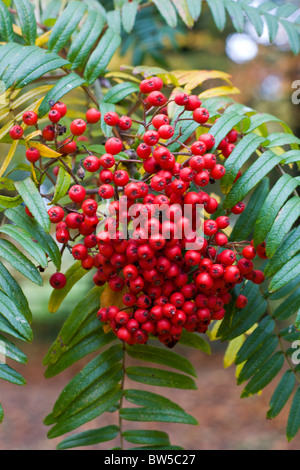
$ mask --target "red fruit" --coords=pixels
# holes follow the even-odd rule
[[[174,135],[174,129],[171,125],[167,125],[167,124],[159,127],[158,131],[160,138],[166,140],[170,138]]]
[[[235,262],[236,258],[235,252],[229,249],[227,249],[220,253],[219,257],[219,261],[223,264],[227,266],[231,265]]]
[[[193,112],[193,119],[198,123],[203,124],[207,122],[209,118],[209,113],[207,109],[202,107],[197,107]]]
[[[36,124],[38,120],[38,116],[36,112],[32,111],[28,111],[24,113],[22,118],[24,123],[28,126],[32,126]]]
[[[264,259],[268,259],[268,256],[266,254],[266,242],[262,242],[262,243],[257,245],[256,249],[256,253],[259,258]]]
[[[194,178],[194,181],[196,185],[202,187],[206,186],[209,182],[209,175],[206,171],[202,171],[198,173],[197,173]]]
[[[117,332],[117,337],[121,340],[126,342],[130,341],[131,337],[131,334],[125,326],[121,326]]]
[[[37,162],[40,158],[40,153],[38,149],[34,147],[31,147],[26,150],[26,158],[29,162],[33,163]]]
[[[169,123],[169,118],[164,114],[158,114],[154,116],[152,120],[152,125],[157,129],[164,125],[168,125]]]
[[[185,93],[178,93],[174,98],[175,103],[180,106],[184,106],[188,103],[189,99],[189,96]]]
[[[74,212],[72,212],[68,214],[65,219],[66,225],[68,227],[72,229],[76,229],[79,228],[84,219],[84,216],[81,214]]]
[[[98,194],[104,199],[108,199],[112,198],[114,194],[114,190],[113,186],[112,186],[108,184],[104,184],[100,186],[98,190]]]
[[[111,154],[114,155],[118,154],[122,149],[123,147],[122,141],[119,139],[115,137],[111,137],[106,141],[105,146],[106,152]]]
[[[254,247],[252,245],[248,245],[243,248],[242,253],[243,257],[249,260],[250,260],[254,259],[256,255],[256,251]]]
[[[221,246],[226,245],[228,241],[228,237],[224,234],[219,232],[215,234],[215,241],[216,245]]]
[[[235,143],[237,140],[238,136],[238,132],[234,129],[232,129],[227,135],[227,136],[229,143]]]
[[[53,109],[52,108],[48,114],[48,117],[51,122],[53,123],[57,123],[61,119],[61,115],[60,114],[57,110]]]
[[[66,277],[63,273],[57,272],[53,274],[52,274],[49,280],[51,286],[55,289],[61,289],[65,286],[67,281]]]
[[[229,283],[238,281],[238,280],[240,277],[240,271],[238,267],[236,266],[232,266],[226,266],[224,271],[223,278],[226,282],[230,282]]]
[[[146,79],[142,80],[139,86],[140,90],[140,92],[144,94],[148,94],[151,92],[156,90],[156,86],[155,81],[154,81],[150,78],[151,79]]]
[[[197,156],[193,156],[189,161],[189,165],[193,170],[198,172],[203,170],[205,167],[205,162],[202,156],[198,155]]]
[[[211,170],[210,173],[210,175],[213,179],[218,180],[222,178],[225,175],[226,171],[224,166],[219,164],[215,164]]]
[[[197,95],[191,95],[188,97],[188,101],[185,105],[185,109],[189,111],[193,111],[201,106],[201,102]]]
[[[235,304],[237,308],[245,308],[248,302],[247,296],[246,298],[244,295],[239,295],[236,300],[236,304]]]
[[[207,148],[204,142],[199,140],[195,142],[191,145],[191,150],[194,155],[204,155],[207,149]]]
[[[214,279],[216,279],[222,277],[223,273],[224,273],[224,269],[222,265],[220,264],[212,264],[209,269],[209,275]]]
[[[167,97],[162,93],[159,91],[152,91],[148,96],[148,103],[152,106],[159,107],[165,105],[167,101]]]
[[[242,201],[238,202],[235,206],[231,208],[231,212],[237,215],[241,214],[244,210],[245,209],[245,205]]]
[[[61,207],[57,206],[52,206],[48,211],[48,213],[51,223],[58,223],[62,221],[64,217],[64,211]]]
[[[87,122],[92,124],[96,123],[100,120],[101,116],[101,112],[94,108],[90,108],[86,113],[86,120]]]
[[[80,185],[73,185],[69,190],[68,194],[70,198],[72,201],[77,203],[81,202],[85,199],[86,195],[86,191],[84,187]]]
[[[216,199],[212,197],[210,197],[208,202],[205,208],[206,212],[210,214],[214,214],[216,211],[218,207],[218,203]]]
[[[215,139],[214,136],[208,133],[204,134],[202,134],[198,140],[202,142],[206,145],[206,147],[208,150],[214,147],[215,143]]]
[[[67,112],[67,108],[65,104],[63,102],[59,101],[53,105],[51,109],[59,112],[61,117],[63,117],[65,116]]]
[[[127,185],[129,181],[129,176],[126,170],[118,170],[114,173],[113,178],[113,180],[116,185],[119,186],[123,187]]]
[[[206,291],[212,288],[214,283],[212,278],[206,273],[201,273],[196,277],[195,281],[198,288],[204,291]]]
[[[84,159],[83,164],[84,167],[87,171],[91,172],[95,172],[99,170],[100,166],[100,162],[99,158],[93,155],[90,155]]]
[[[116,126],[119,122],[120,119],[117,113],[113,111],[111,111],[106,113],[105,112],[104,118],[103,118],[106,124],[110,126]]]
[[[146,160],[151,154],[151,147],[148,145],[144,143],[140,143],[142,144],[139,144],[136,150],[137,154],[141,159]]]
[[[88,254],[88,251],[85,245],[81,244],[77,244],[73,246],[72,250],[72,254],[74,258],[78,260],[82,260],[86,258]]]
[[[248,274],[252,272],[253,268],[253,263],[252,261],[245,258],[240,258],[237,263],[237,266],[242,274]]]
[[[205,235],[210,236],[214,235],[217,232],[218,228],[217,222],[213,220],[205,220],[203,226],[203,230]]]
[[[75,153],[76,149],[77,149],[77,145],[75,141],[71,139],[67,139],[59,143],[59,150],[64,154],[71,154]]]
[[[146,144],[146,145],[151,146],[156,145],[158,141],[160,136],[158,132],[154,130],[148,130],[150,131],[146,131],[143,136],[143,139]]]
[[[106,153],[101,156],[99,160],[100,161],[100,165],[104,167],[105,168],[111,168],[113,167],[115,163],[115,159],[113,155],[108,153]]]
[[[222,151],[222,155],[226,158],[228,158],[232,152],[234,150],[235,146],[234,144],[227,144],[227,145]]]
[[[119,120],[118,125],[121,130],[129,130],[132,125],[132,121],[130,117],[126,116],[122,116]]]
[[[114,175],[113,175],[112,171],[108,169],[105,169],[101,171],[99,175],[99,178],[102,183],[107,184],[111,183],[113,180]]]
[[[14,125],[10,130],[9,132],[10,136],[13,140],[18,140],[22,138],[24,132],[22,127],[18,125]]]
[[[70,130],[73,135],[78,136],[82,135],[85,132],[86,128],[86,124],[84,120],[80,119],[76,119],[70,123]]]
[[[261,284],[265,279],[264,273],[262,271],[258,270],[253,270],[255,271],[252,271],[250,279],[253,283],[257,284]]]
[[[224,229],[230,225],[230,221],[229,217],[225,216],[220,216],[216,218],[216,221],[219,229]]]

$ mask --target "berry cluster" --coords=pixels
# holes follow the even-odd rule
[[[142,111],[141,120],[108,111],[103,117],[105,123],[113,128],[114,136],[106,139],[104,155],[97,157],[84,148],[85,155],[80,162],[77,174],[92,179],[96,187],[86,189],[76,177],[68,192],[72,204],[67,206],[54,205],[48,211],[51,222],[56,224],[56,241],[69,248],[75,260],[80,260],[84,269],[95,269],[93,280],[97,286],[107,285],[122,296],[123,308],[113,306],[100,308],[97,315],[100,321],[108,323],[118,338],[129,344],[146,344],[150,335],[156,336],[164,344],[171,348],[180,338],[183,330],[205,333],[211,320],[220,320],[224,317],[226,304],[231,301],[233,288],[247,280],[260,285],[264,280],[263,272],[254,268],[253,258],[266,258],[264,242],[255,249],[252,242],[229,242],[225,232],[230,223],[230,214],[240,215],[246,207],[242,200],[229,210],[221,212],[217,200],[202,189],[225,176],[225,168],[221,162],[231,154],[239,137],[238,132],[233,128],[216,148],[214,136],[208,132],[183,142],[181,138],[181,121],[190,120],[210,129],[209,113],[197,96],[179,93],[170,99],[162,92],[163,82],[158,76],[141,81],[139,98]],[[42,130],[43,142],[55,142],[55,148],[63,154],[75,155],[83,151],[78,148],[78,141],[83,141],[87,125],[97,123],[101,116],[99,111],[91,109],[86,112],[86,121],[76,118],[70,125],[70,136],[61,141],[56,138],[67,130],[59,122],[67,111],[66,104],[59,102],[52,106],[48,116],[51,123]],[[51,275],[50,284],[57,289],[63,288],[67,281],[62,272]],[[26,158],[33,164],[41,157],[35,147],[26,150]],[[23,116],[24,124],[37,126],[37,116],[29,111]],[[168,105],[173,100],[179,108],[175,119],[168,119]],[[12,138],[22,138],[23,128],[15,125],[10,132]],[[247,305],[247,298],[241,294],[236,298],[236,306],[239,310]],[[109,211],[105,214],[99,204],[104,200]],[[136,126],[145,128],[141,136],[135,131]],[[118,155],[129,149],[128,158]],[[239,171],[235,181],[242,175]]]

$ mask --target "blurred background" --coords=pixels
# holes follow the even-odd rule
[[[244,33],[235,33],[229,19],[223,32],[218,31],[205,3],[200,18],[191,31],[182,22],[174,29],[169,28],[153,8],[147,8],[138,13],[136,25],[131,35],[124,35],[120,53],[114,57],[109,67],[111,71],[119,70],[123,64],[140,65],[157,65],[169,70],[186,69],[205,69],[220,70],[231,74],[233,84],[241,93],[233,96],[235,100],[259,111],[273,114],[287,123],[296,135],[300,138],[300,105],[292,104],[293,82],[300,79],[300,59],[291,52],[285,30],[280,27],[274,44],[269,44],[267,27],[260,39],[249,23],[245,23]],[[285,437],[287,413],[283,412],[272,422],[265,418],[274,384],[260,395],[242,400],[239,393],[243,390],[236,385],[234,366],[224,370],[223,363],[224,345],[213,342],[211,357],[188,348],[176,350],[190,359],[198,372],[198,392],[186,391],[177,398],[180,392],[176,391],[176,400],[200,422],[198,427],[180,425],[171,427],[163,425],[155,426],[169,433],[172,444],[181,445],[187,449],[235,449],[300,450],[299,437],[289,444]],[[45,282],[43,287],[37,288],[24,279],[19,279],[32,309],[34,320],[33,325],[34,339],[32,344],[19,346],[28,355],[28,364],[15,369],[27,379],[27,386],[21,387],[1,382],[1,401],[4,408],[5,418],[0,429],[0,450],[25,449],[52,450],[61,439],[48,440],[46,434],[48,429],[43,424],[44,417],[50,412],[55,401],[64,386],[83,365],[83,360],[55,378],[45,380],[42,359],[57,335],[65,318],[91,285],[92,273],[87,274],[73,289],[56,314],[48,313],[47,305],[51,289],[47,281],[52,273],[51,268],[45,272]],[[90,424],[94,427],[114,423],[112,415],[107,414]],[[24,162],[23,153],[17,153],[15,161]],[[65,269],[73,260],[66,254]],[[164,389],[156,391],[172,398],[173,390],[168,396]],[[112,1],[101,1],[109,10]],[[94,448],[105,449],[105,444]],[[300,6],[296,0],[295,5]]]

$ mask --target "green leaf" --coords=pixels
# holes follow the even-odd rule
[[[0,47],[0,77],[6,69],[10,63],[12,59],[12,55],[17,54],[22,48],[22,46],[16,43],[11,42],[13,43],[8,43]]]
[[[6,357],[15,361],[23,364],[27,363],[27,358],[25,354],[17,347],[10,341],[6,338],[4,336],[0,335],[0,340],[1,342],[4,346],[4,351],[0,348],[2,353],[4,353]]]
[[[286,263],[275,275],[271,281],[269,287],[269,292],[274,292],[291,282],[295,279],[300,275],[300,254],[295,256]]]
[[[57,449],[62,450],[71,448],[78,447],[93,445],[111,440],[117,437],[119,430],[117,426],[113,425],[109,425],[104,427],[90,430],[79,433],[71,436],[67,438],[58,444]]]
[[[274,42],[275,39],[277,35],[279,24],[277,18],[273,15],[266,12],[263,15],[267,25],[269,36],[270,43]]]
[[[46,95],[39,108],[38,113],[39,117],[43,117],[50,109],[51,107],[49,103],[52,101],[57,102],[65,95],[72,90],[84,84],[85,80],[75,73],[70,73],[64,77],[59,80],[54,86]]]
[[[272,276],[288,261],[296,254],[300,251],[300,227],[291,231],[272,257],[268,262],[264,270],[265,276]]]
[[[120,411],[120,418],[130,421],[136,421],[151,422],[155,421],[162,422],[169,422],[176,423],[197,425],[198,423],[192,416],[188,414],[183,411],[171,409],[142,408],[122,408]]]
[[[4,207],[5,208],[10,208],[19,206],[22,202],[22,198],[18,195],[13,197],[4,196],[0,195],[0,205]]]
[[[248,383],[244,389],[241,395],[242,398],[249,397],[249,396],[257,393],[267,386],[276,376],[279,372],[283,366],[284,362],[284,355],[280,352],[276,352],[262,367],[259,371],[258,370]]]
[[[66,279],[67,277],[67,282],[64,288],[60,289],[53,289],[52,293],[49,300],[48,308],[49,312],[54,313],[56,312],[67,295],[73,287],[82,277],[86,275],[89,271],[84,269],[81,265],[81,261],[77,261],[71,265],[65,273]]]
[[[110,29],[115,33],[120,36],[121,34],[121,12],[118,8],[117,10],[108,11],[107,14],[107,24],[109,29]]]
[[[273,319],[269,316],[267,316],[260,322],[253,332],[249,335],[237,354],[235,362],[237,364],[241,364],[247,360],[256,353],[263,343],[268,340],[268,338],[273,332],[275,327],[275,323]]]
[[[278,415],[285,405],[292,393],[296,382],[294,372],[291,370],[287,370],[282,377],[273,394],[270,401],[269,405],[269,409],[267,413],[267,418],[270,419],[274,418]]]
[[[24,180],[15,183],[16,188],[21,196],[25,204],[33,215],[35,219],[44,230],[49,233],[51,224],[50,219],[45,206],[43,199],[37,189],[34,183],[29,177]]]
[[[69,172],[67,171],[63,165],[60,165],[58,173],[55,187],[55,191],[53,199],[51,202],[52,204],[56,204],[60,199],[66,195],[71,184],[71,176]]]
[[[16,270],[36,284],[40,285],[44,284],[42,278],[39,272],[33,263],[20,251],[11,243],[4,239],[0,239],[0,257],[1,257],[13,266]]]
[[[250,117],[250,125],[246,133],[250,133],[261,126],[261,125],[265,125],[265,123],[272,122],[274,121],[283,124],[281,120],[274,116],[270,114],[266,113],[258,113]]]
[[[155,368],[141,367],[127,367],[126,372],[127,376],[132,380],[150,385],[154,385],[163,387],[167,387],[185,389],[198,389],[193,379],[185,375],[159,369]]]
[[[75,69],[82,65],[86,60],[92,49],[95,43],[99,37],[102,31],[104,24],[104,18],[99,12],[91,11],[88,15],[79,33],[72,43],[69,50],[67,58],[72,64],[72,69]]]
[[[102,74],[121,43],[121,37],[109,28],[105,33],[99,42],[97,46],[91,55],[86,65],[84,73],[84,77],[87,82],[91,84]]]
[[[4,418],[4,413],[1,403],[0,404],[0,422],[1,424]]]
[[[148,408],[161,410],[162,409],[171,409],[179,411],[184,411],[182,407],[177,404],[169,399],[159,394],[143,390],[129,389],[124,391],[124,396],[127,401],[136,405],[141,406]]]
[[[294,24],[288,21],[280,19],[280,23],[283,27],[287,35],[288,39],[291,49],[296,56],[299,53],[300,49],[300,43],[299,32]]]
[[[288,420],[286,433],[287,435],[288,441],[290,441],[295,437],[299,430],[300,426],[300,387],[298,387],[294,396],[289,415]]]
[[[266,139],[265,138],[255,134],[247,134],[236,146],[230,155],[225,161],[224,165],[226,172],[224,176],[221,181],[221,187],[223,191],[227,193],[229,188],[231,187],[240,169],[257,149]],[[226,191],[223,190],[226,189]]]
[[[0,34],[6,42],[12,42],[14,38],[13,28],[12,24],[12,20],[9,12],[8,9],[2,1],[0,4]]]
[[[246,171],[236,182],[231,189],[224,202],[223,205],[224,208],[231,208],[240,201],[242,201],[249,192],[279,163],[281,158],[273,153],[272,151],[267,151],[250,166]]]
[[[47,233],[43,229],[35,220],[27,216],[22,205],[17,208],[9,209],[5,211],[5,216],[10,220],[23,229],[33,237],[38,243],[53,262],[58,271],[60,270],[61,262],[61,256],[58,248],[52,237]]]
[[[39,244],[34,241],[27,232],[26,232],[21,228],[11,224],[7,224],[0,227],[0,232],[4,233],[15,240],[23,249],[27,251],[27,252],[41,267],[45,268],[48,264],[44,251],[40,248]]]
[[[289,231],[300,215],[300,198],[296,196],[288,200],[288,201],[279,212],[272,226],[267,238],[266,243],[266,252],[268,257],[273,256],[279,246],[282,242],[284,238]]]
[[[298,162],[300,161],[300,151],[298,150],[291,150],[283,154],[283,164],[289,164],[293,163]]]
[[[255,246],[256,246],[266,240],[267,235],[271,228],[277,216],[280,209],[289,196],[299,184],[297,180],[288,174],[283,174],[273,187],[266,198],[264,203],[260,206],[260,210],[255,224],[253,237]]]
[[[130,33],[132,30],[134,26],[138,9],[138,2],[136,1],[131,1],[133,2],[129,2],[123,3],[121,12],[122,24],[125,31],[125,32]]]
[[[74,0],[68,4],[66,8],[59,16],[53,28],[48,41],[48,46],[49,50],[57,53],[65,46],[72,34],[75,30],[82,18],[87,8],[85,4],[76,0]]]
[[[176,11],[171,1],[169,0],[164,0],[164,2],[161,2],[161,0],[152,0],[159,12],[166,22],[171,28],[175,28],[177,24],[177,16]]]
[[[209,133],[215,137],[215,144],[212,150],[213,151],[217,148],[223,138],[240,122],[245,119],[245,116],[238,114],[234,112],[229,112],[222,115],[211,128]]]
[[[25,341],[30,342],[32,339],[32,331],[30,326],[27,320],[21,311],[16,306],[10,298],[1,291],[0,292],[0,312],[1,314],[19,334]]]
[[[200,350],[206,353],[207,354],[211,354],[211,349],[209,343],[202,337],[198,334],[197,333],[189,332],[186,330],[182,330],[181,339],[180,337],[179,344],[180,344]]]
[[[300,307],[300,288],[298,288],[283,302],[277,307],[273,314],[273,317],[280,321],[286,320],[291,317],[297,312]]]
[[[120,391],[119,386],[117,386],[108,392],[104,395],[100,397],[98,401],[87,407],[79,413],[57,424],[49,431],[48,436],[50,439],[61,436],[61,435],[71,431],[99,416],[110,409],[114,405],[119,401],[122,395],[122,391]]]
[[[269,180],[265,177],[257,186],[254,191],[249,200],[244,211],[238,218],[230,235],[230,239],[237,241],[242,240],[246,240],[252,232],[252,230],[261,208],[269,192]]]
[[[0,363],[0,378],[4,380],[8,381],[16,385],[23,385],[27,382],[26,381],[22,376],[21,374],[17,372],[9,366],[5,364]]]
[[[115,104],[118,103],[124,99],[129,95],[133,93],[139,92],[139,85],[135,83],[126,82],[124,83],[120,83],[114,86],[108,90],[103,99],[103,102],[107,103],[111,103]]]
[[[225,6],[227,11],[231,18],[234,28],[240,33],[242,33],[244,29],[244,13],[242,8],[238,2],[234,2],[230,0],[225,0]]]
[[[268,135],[268,137],[269,143],[265,146],[269,148],[278,147],[295,144],[299,145],[300,143],[300,139],[295,136],[296,135],[280,132],[276,132]]]
[[[105,103],[103,100],[100,104],[101,119],[100,122],[101,129],[105,137],[110,137],[112,134],[112,126],[107,125],[104,120],[104,115],[108,112],[115,111],[115,105],[111,103]]]
[[[127,442],[136,443],[134,444],[151,445],[164,446],[170,444],[169,437],[165,432],[152,430],[129,430],[123,432],[122,435]]]
[[[191,15],[194,21],[197,21],[200,16],[202,7],[202,0],[187,0],[188,7]]]
[[[123,352],[122,345],[118,345],[111,346],[111,347],[91,360],[81,371],[76,374],[64,389],[57,400],[53,408],[52,416],[55,418],[64,412],[75,402],[79,400],[88,389],[96,384],[100,386],[103,381],[102,376],[122,359],[124,353]]]
[[[176,369],[191,375],[197,377],[196,371],[190,361],[180,355],[168,350],[161,348],[152,346],[144,345],[135,345],[131,347],[129,345],[126,349],[130,357],[141,360],[165,365]]]
[[[191,28],[194,24],[194,21],[189,10],[188,4],[187,0],[172,0],[175,7],[180,17],[187,27]]]
[[[257,8],[249,6],[243,5],[243,8],[253,26],[254,26],[255,30],[259,37],[263,34],[264,26],[264,24],[261,16]]]
[[[27,0],[14,0],[14,4],[17,11],[23,38],[27,44],[35,44],[37,33],[37,25],[34,13],[34,8],[31,2]]]
[[[24,315],[28,322],[31,322],[32,318],[32,314],[29,308],[28,302],[20,286],[3,264],[0,261],[0,287],[8,297],[12,299],[16,305]]]
[[[210,9],[216,25],[219,31],[223,31],[226,23],[226,13],[224,4],[223,0],[219,0],[217,3],[215,0],[207,0],[207,3]]]

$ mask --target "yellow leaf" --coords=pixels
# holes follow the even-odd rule
[[[27,141],[37,136],[42,134],[41,130],[36,130],[34,131],[25,137],[25,141]]]
[[[244,362],[237,365],[235,371],[235,377],[238,378],[242,369],[246,362],[245,360]]]
[[[126,80],[135,81],[133,82],[139,83],[142,81],[136,77],[134,77],[131,75],[124,72],[110,72],[105,75],[106,78],[118,78]]]
[[[35,45],[40,47],[47,43],[50,35],[52,31],[53,30],[49,30],[37,38],[35,42]]]
[[[39,151],[41,156],[47,158],[57,158],[63,155],[50,148],[45,145],[38,142],[32,141],[28,141],[28,146],[31,147],[37,148]]]
[[[245,337],[246,336],[242,335],[238,337],[229,342],[227,349],[226,349],[223,361],[224,368],[228,368],[229,367],[234,363],[237,353],[241,347],[245,340]]]
[[[52,85],[46,85],[35,88],[27,92],[22,95],[16,100],[12,102],[11,108],[14,109],[18,107],[29,100],[41,94],[45,94],[54,86]]]
[[[36,174],[33,163],[31,163],[31,173],[35,182],[38,184],[38,180],[37,179]]]
[[[103,328],[104,333],[106,333],[106,335],[109,331],[113,330],[112,329],[109,323],[104,323]]]
[[[14,33],[20,36],[22,36],[22,31],[20,27],[15,24],[13,24],[13,29]]]
[[[14,122],[15,121],[11,120],[3,126],[0,131],[0,140],[7,134],[12,126],[13,126]]]
[[[213,322],[212,328],[207,330],[207,334],[210,340],[213,341],[217,339],[217,334],[219,327],[221,323],[221,320],[220,320]]]
[[[11,161],[14,155],[18,144],[18,140],[14,140],[11,146],[6,158],[1,166],[0,171],[0,176],[1,178]]]
[[[22,120],[22,117],[24,113],[30,110],[33,111],[37,112],[38,109],[41,102],[43,101],[44,97],[41,97],[40,99],[33,103],[29,105],[19,113],[15,116],[15,120]]]
[[[219,86],[221,87],[217,87],[209,89],[203,92],[198,95],[199,98],[208,98],[220,96],[226,96],[230,94],[239,94],[240,92],[241,91],[237,88],[232,86]]]
[[[118,292],[113,291],[109,286],[108,284],[104,289],[100,297],[100,303],[101,307],[106,307],[115,306],[119,308],[120,309],[124,308],[125,306],[123,303],[122,298],[125,292],[125,290]]]
[[[195,88],[199,86],[205,81],[211,79],[223,79],[231,85],[230,78],[232,77],[229,74],[221,71],[213,70],[193,70],[189,71],[181,70],[176,70],[171,72],[177,79],[180,86],[186,85],[184,87],[187,92],[191,91]]]

